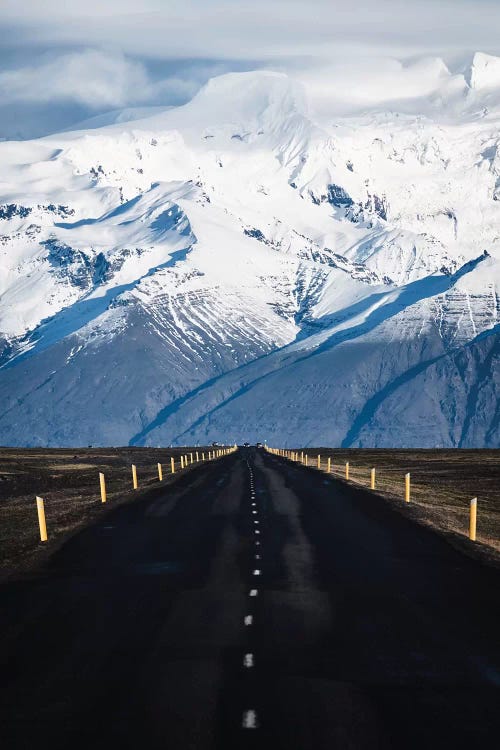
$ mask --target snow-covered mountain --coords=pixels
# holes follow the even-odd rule
[[[264,72],[230,74],[211,80],[187,105],[163,111],[115,113],[82,129],[31,141],[0,143],[0,443],[17,445],[182,444],[216,440],[265,440],[274,444],[366,446],[499,446],[500,126],[500,60],[479,53],[462,73],[451,73],[441,60],[417,61],[410,75],[426,81],[405,98],[369,104],[362,113],[338,115],[335,80],[331,81],[332,113],[317,113],[305,87],[283,74]]]

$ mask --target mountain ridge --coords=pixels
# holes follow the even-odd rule
[[[213,80],[186,105],[142,119],[50,136],[37,141],[0,143],[5,170],[0,187],[0,367],[0,442],[15,444],[157,444],[246,438],[295,443],[434,445],[498,445],[497,377],[500,264],[498,245],[500,165],[500,95],[486,117],[471,118],[466,110],[451,125],[425,117],[378,111],[354,118],[318,119],[307,101],[307,88],[281,73],[233,73]],[[417,410],[418,419],[404,423],[395,396]],[[473,414],[471,398],[485,403]],[[470,368],[460,371],[460,355]]]

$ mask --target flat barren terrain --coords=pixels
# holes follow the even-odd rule
[[[334,477],[345,480],[345,464],[349,461],[349,480],[352,484],[370,488],[370,473],[372,468],[376,469],[376,492],[397,506],[403,512],[415,520],[438,529],[460,545],[461,539],[468,537],[470,500],[477,496],[478,504],[477,527],[477,540],[484,548],[484,553],[500,559],[500,450],[396,450],[305,448],[298,448],[299,458],[301,453],[308,457],[308,465],[317,467],[317,456],[320,455],[322,470],[326,470],[329,456]],[[411,474],[411,500],[408,505],[404,501],[406,472]]]
[[[16,449],[0,448],[0,575],[28,567],[76,529],[88,523],[103,511],[100,495],[99,472],[105,472],[108,498],[105,510],[124,502],[129,502],[143,492],[159,486],[157,463],[162,462],[165,486],[179,476],[181,454],[193,455],[193,464],[188,465],[187,472],[196,466],[196,450],[200,459],[213,448],[192,448]],[[500,450],[394,450],[299,448],[298,452],[308,456],[308,465],[316,468],[318,453],[321,458],[321,467],[324,472],[330,456],[334,477],[345,482],[345,463],[349,462],[349,482],[355,486],[370,487],[370,468],[376,468],[376,491],[413,520],[432,526],[449,537],[451,542],[470,549],[468,542],[469,506],[471,497],[478,497],[477,547],[489,558],[500,560]],[[35,498],[36,494],[44,498],[50,545],[40,544]],[[411,476],[411,503],[404,503],[405,475],[408,471]],[[131,469],[132,463],[137,466],[139,489],[133,492]],[[170,471],[170,457],[176,459],[177,473],[173,478]]]
[[[132,499],[145,490],[159,485],[157,463],[163,463],[163,484],[167,484],[180,475],[180,455],[189,455],[188,471],[196,466],[196,450],[201,461],[203,452],[207,460],[209,448],[202,447],[192,448],[157,448],[20,449],[0,448],[0,574],[6,575],[12,570],[29,566],[37,556],[44,556],[44,546],[40,541],[35,496],[44,498],[50,549],[59,541],[77,528],[87,523],[103,510],[100,494],[99,471],[106,476],[107,501],[105,510]],[[135,493],[132,484],[132,464],[136,464],[139,488]],[[177,474],[172,478],[170,457],[176,460]],[[192,453],[194,463],[190,464]]]

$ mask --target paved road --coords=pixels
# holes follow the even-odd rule
[[[488,748],[497,746],[500,724],[499,571],[485,568],[452,549],[444,541],[393,512],[382,501],[331,481],[324,476],[249,448],[194,471],[164,493],[103,514],[103,520],[67,542],[36,575],[1,587],[0,656],[2,691],[1,747],[7,750],[38,747],[63,748],[221,749],[272,748],[278,750],[393,748]]]

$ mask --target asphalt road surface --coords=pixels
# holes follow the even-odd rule
[[[103,514],[99,523],[80,532],[60,548],[38,572],[1,586],[0,640],[1,694],[0,746],[6,750],[25,748],[217,749],[332,750],[336,748],[498,748],[500,733],[500,572],[467,558],[429,530],[414,525],[373,495],[347,488],[323,475],[252,449],[245,449],[187,474],[172,487]]]

